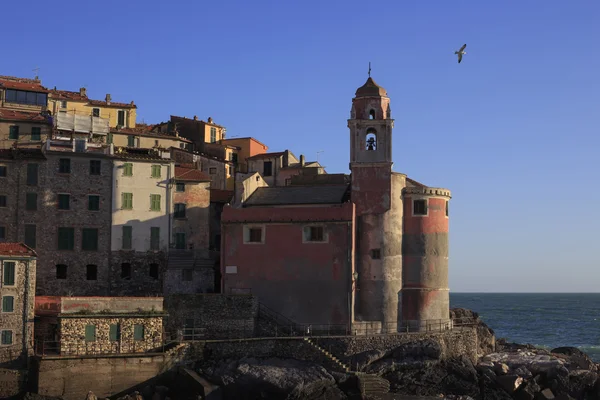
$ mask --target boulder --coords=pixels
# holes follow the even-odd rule
[[[555,399],[555,397],[553,393],[550,389],[545,389],[541,391],[540,391],[535,398],[535,400],[551,400]]]
[[[367,366],[377,361],[378,361],[386,356],[387,352],[382,350],[370,350],[364,352],[353,355],[350,360],[350,365],[357,369],[355,370],[361,371]]]
[[[523,384],[523,379],[517,375],[512,374],[510,375],[497,376],[496,380],[500,387],[506,391],[507,393],[512,394]]]
[[[589,356],[577,348],[573,347],[559,347],[549,351],[554,354],[564,355],[566,360],[568,364],[569,369],[582,369],[589,370],[595,372],[599,371],[597,365],[593,362]]]
[[[534,400],[536,396],[541,390],[541,388],[538,383],[534,380],[530,380],[523,383],[519,389],[515,392],[513,396],[515,400]]]
[[[97,396],[91,391],[90,390],[86,396],[85,400],[97,400]]]
[[[501,363],[499,363],[494,365],[494,372],[498,375],[507,375],[510,369],[507,364]]]

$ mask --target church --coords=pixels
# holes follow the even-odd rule
[[[299,324],[346,326],[350,330],[366,325],[382,334],[406,329],[425,330],[431,325],[449,327],[448,246],[449,209],[450,191],[442,188],[428,187],[392,169],[392,145],[394,122],[387,92],[369,76],[365,84],[358,88],[353,99],[348,125],[350,137],[350,175],[340,174],[317,175],[314,179],[293,180],[285,186],[268,186],[258,172],[246,175],[244,200],[236,199],[223,209],[221,217],[221,292],[228,294],[252,294],[266,307]]]

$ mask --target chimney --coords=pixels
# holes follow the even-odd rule
[[[196,121],[198,120],[198,117],[195,115],[194,114],[193,120]]]
[[[212,123],[213,121],[212,117],[208,117],[208,121],[207,119],[208,123]]]
[[[132,106],[136,105],[135,104],[133,100],[132,100],[130,104]]]
[[[304,167],[305,165],[305,157],[302,153],[300,156],[300,163],[301,167]]]
[[[108,106],[109,105],[110,105],[111,100],[111,96],[110,94],[106,94],[106,96],[105,100]]]
[[[81,96],[83,97],[87,97],[87,91],[85,87],[81,87],[79,91]]]

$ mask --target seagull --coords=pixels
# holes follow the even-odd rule
[[[462,56],[467,52],[463,50],[468,46],[465,44],[458,50],[453,53],[458,55],[458,62],[459,64],[462,60]]]

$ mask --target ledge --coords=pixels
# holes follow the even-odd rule
[[[415,194],[429,196],[437,196],[451,198],[451,192],[447,189],[442,188],[426,187],[405,187],[401,192],[406,195]]]
[[[56,318],[145,318],[166,317],[170,314],[166,313],[159,312],[153,313],[145,313],[113,313],[109,314],[99,313],[76,313],[58,314]]]

